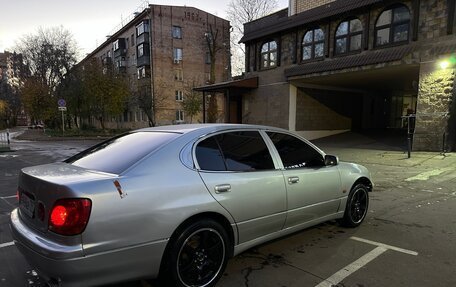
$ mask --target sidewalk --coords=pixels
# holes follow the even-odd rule
[[[417,152],[413,151],[409,159],[407,153],[405,146],[405,139],[402,147],[400,141],[394,141],[380,142],[372,138],[354,133],[350,132],[342,134],[315,140],[314,143],[328,154],[332,154],[338,156],[341,161],[353,162],[368,165],[372,164],[389,166],[402,167],[428,166],[439,167],[456,166],[456,153],[447,153],[443,154],[438,152]]]

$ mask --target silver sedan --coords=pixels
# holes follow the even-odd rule
[[[271,127],[250,125],[205,124],[169,126],[141,129],[118,136],[80,153],[63,162],[24,168],[20,174],[18,186],[19,207],[11,213],[11,228],[16,245],[37,272],[53,286],[91,286],[139,278],[158,278],[167,286],[214,286],[222,274],[229,258],[259,244],[329,220],[335,220],[348,227],[357,227],[366,216],[372,184],[367,168],[356,164],[339,162],[337,157],[326,154],[308,141],[285,130]]]

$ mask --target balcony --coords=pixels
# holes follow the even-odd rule
[[[127,52],[126,48],[119,48],[119,49],[114,51],[114,58],[122,57],[126,56]]]
[[[127,55],[126,54],[126,47],[127,49],[126,43],[126,39],[124,38],[117,38],[113,43],[114,58]]]
[[[150,56],[148,55],[144,55],[142,56],[137,58],[137,67],[146,66],[150,66]]]
[[[145,32],[147,33],[140,34],[142,35],[137,36],[136,40],[136,44],[138,45],[143,43],[147,43],[151,42],[149,40],[149,33]]]

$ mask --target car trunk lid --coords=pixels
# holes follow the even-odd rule
[[[82,181],[83,182],[103,180],[117,177],[117,175],[98,172],[89,170],[66,163],[54,163],[50,164],[37,166],[22,169],[19,178],[18,190],[19,200],[19,214],[22,220],[29,226],[44,233],[48,232],[48,224],[50,212],[55,202],[60,199],[67,198],[89,198],[91,197],[71,187]]]

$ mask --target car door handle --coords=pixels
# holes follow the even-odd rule
[[[299,182],[299,177],[289,177],[288,179],[288,183],[290,184],[294,184]]]
[[[231,185],[229,184],[222,184],[220,185],[216,185],[215,187],[215,191],[216,193],[229,192],[231,189]]]

